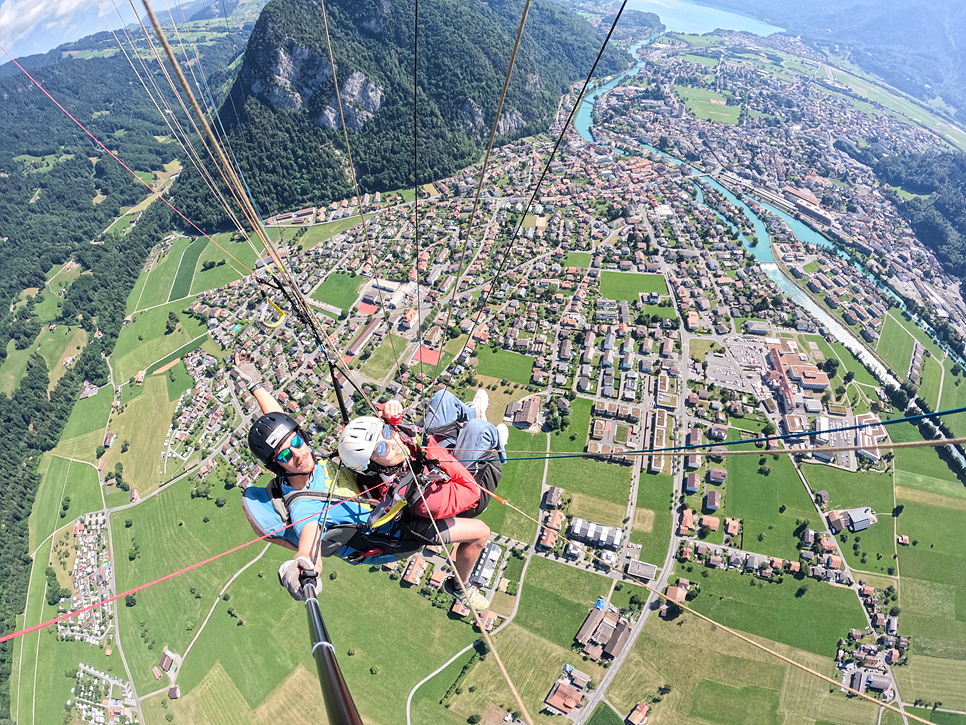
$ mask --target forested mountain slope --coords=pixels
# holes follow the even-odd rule
[[[246,177],[264,212],[322,203],[350,194],[340,122],[320,5],[310,0],[274,0],[265,7],[251,35],[243,66],[221,114]],[[477,159],[492,124],[519,19],[520,5],[506,0],[493,0],[487,4],[468,0],[443,0],[419,6],[417,83],[419,178],[420,184],[448,175]],[[413,183],[413,63],[415,3],[411,0],[390,2],[339,0],[325,4],[354,163],[364,192],[404,187]],[[588,72],[602,40],[591,26],[575,14],[547,0],[539,0],[532,5],[499,129],[502,141],[546,129],[567,85]],[[184,173],[176,193],[191,217],[211,226],[222,223],[220,212],[213,208],[195,173]],[[626,65],[619,52],[608,50],[599,72],[608,74]]]
[[[925,101],[940,98],[957,109],[956,116],[961,122],[966,121],[966,45],[961,41],[966,35],[966,3],[956,0],[818,0],[806,3],[790,3],[784,0],[711,0],[710,4],[756,16],[783,27],[816,45],[850,57],[853,62],[900,89]]]

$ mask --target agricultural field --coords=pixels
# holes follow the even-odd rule
[[[311,298],[344,310],[349,310],[355,303],[358,298],[358,291],[363,284],[368,281],[368,278],[337,272],[329,275],[311,294]]]
[[[185,306],[185,301],[175,301],[136,314],[133,321],[121,330],[115,349],[112,364],[115,382],[119,384],[134,378],[138,371],[147,369],[149,365],[206,334],[206,326],[197,320],[182,313]],[[179,323],[175,331],[170,334],[165,334],[169,313],[174,313],[179,319]]]
[[[208,240],[199,238],[188,246],[183,255],[175,278],[172,284],[168,301],[178,300],[188,296],[195,273],[198,266],[198,260],[208,245]]]
[[[140,395],[126,403],[123,411],[113,414],[109,430],[118,436],[113,446],[104,454],[105,471],[112,471],[118,463],[123,463],[123,479],[143,497],[156,489],[165,481],[182,472],[182,462],[178,459],[169,459],[167,474],[161,475],[163,463],[159,457],[176,407],[176,401],[171,401],[168,393],[167,376],[147,376]],[[127,503],[127,494],[112,488],[108,500],[108,507],[114,507]],[[123,453],[125,441],[130,444],[129,450]]]
[[[545,461],[538,458],[545,453],[547,439],[544,434],[529,434],[510,426],[509,439],[506,447],[508,460],[503,467],[503,473],[496,493],[516,507],[532,516],[539,509]],[[492,499],[486,510],[480,517],[494,532],[528,544],[532,543],[537,532],[537,524],[525,516]],[[513,458],[536,456],[538,460],[512,460]]]
[[[310,656],[304,611],[276,584],[274,571],[288,553],[280,547],[258,545],[244,551],[244,563],[251,563],[228,585],[229,600],[219,596],[220,586],[206,593],[201,611],[211,616],[186,658],[179,677],[183,698],[168,705],[178,721],[204,724],[242,722],[269,725],[283,716],[296,723],[325,722],[314,663]],[[405,701],[413,685],[477,638],[472,628],[448,615],[447,611],[432,608],[428,601],[390,579],[384,572],[372,572],[366,567],[352,567],[339,559],[325,565],[337,578],[326,577],[321,607],[330,635],[336,646],[341,668],[363,717],[378,723],[405,723]],[[345,617],[345,612],[358,610],[358,601],[379,602],[379,627],[368,617]],[[414,651],[420,652],[419,662],[411,660]],[[226,547],[237,542],[225,540],[220,544]],[[192,599],[184,583],[185,599]],[[252,536],[248,530],[240,541]],[[190,631],[182,639],[194,636]]]
[[[899,632],[911,637],[913,655],[908,666],[897,671],[903,693],[929,700],[942,699],[946,708],[966,709],[966,693],[953,682],[966,676],[966,537],[962,524],[966,509],[966,500],[917,488],[897,486],[897,503],[903,507],[896,522],[899,533],[908,535],[914,544],[899,547],[899,571],[901,575],[900,602],[902,609]],[[916,485],[908,479],[904,483]]]
[[[96,464],[96,448],[102,443],[113,400],[113,392],[109,386],[103,386],[95,396],[77,401],[63,430],[59,443],[52,451],[54,455]]]
[[[173,241],[169,250],[155,260],[149,271],[141,274],[128,300],[127,313],[129,314],[145,308],[162,304],[168,301],[173,283],[178,273],[183,256],[191,243],[191,239],[187,237],[179,237]]]
[[[672,476],[665,474],[652,474],[642,473],[639,480],[634,522],[630,537],[632,543],[641,545],[640,560],[661,566],[666,557],[670,541],[673,518],[674,482]]]
[[[876,351],[889,365],[893,371],[904,379],[908,377],[915,340],[896,320],[892,315],[887,315],[883,327]]]
[[[488,346],[483,346],[477,349],[478,369],[479,374],[527,385],[531,382],[534,357],[504,350],[495,351]]]
[[[118,592],[123,592],[226,550],[250,539],[252,534],[245,518],[240,515],[240,489],[225,490],[215,487],[212,497],[224,497],[228,502],[220,509],[212,499],[190,497],[194,481],[185,479],[173,484],[162,493],[143,501],[133,508],[112,514],[110,521],[114,551]],[[231,576],[260,553],[260,547],[240,551],[138,593],[135,606],[120,605],[118,615],[120,631],[127,633],[125,652],[138,691],[149,692],[157,688],[151,669],[160,659],[163,645],[182,653]],[[133,634],[140,632],[142,620],[147,624],[147,636],[138,641]],[[184,689],[190,680],[181,680]]]
[[[710,577],[697,577],[695,566],[678,564],[677,573],[700,584],[701,594],[689,604],[692,608],[721,624],[827,657],[834,657],[839,637],[846,636],[850,628],[865,628],[867,624],[854,591],[789,575],[781,582],[764,582],[732,570],[707,569]]]
[[[577,493],[627,508],[631,479],[631,467],[608,463],[586,458],[558,458],[550,460],[547,481],[549,485],[560,485],[568,494]]]
[[[758,553],[793,560],[798,560],[797,538],[794,534],[799,519],[816,518],[815,509],[799,476],[788,456],[753,456],[741,455],[727,457],[728,482],[727,489],[729,515],[743,519],[741,548]],[[762,465],[771,469],[768,475],[758,472]],[[751,446],[741,446],[736,449],[747,449]],[[764,465],[759,462],[761,458],[765,459]]]
[[[531,560],[520,594],[520,607],[516,619],[494,638],[499,653],[535,722],[541,725],[550,725],[560,719],[540,713],[542,702],[565,663],[573,663],[575,658],[569,646],[598,596],[606,596],[610,589],[611,579],[534,556]],[[491,656],[478,664],[464,681],[464,693],[451,698],[451,710],[464,718],[483,713],[489,701],[512,710],[517,708]],[[592,662],[582,662],[578,666],[596,682],[601,680],[605,670]]]
[[[96,468],[91,464],[73,461],[46,453],[39,471],[43,475],[29,519],[30,547],[31,551],[55,531],[83,514],[104,509]],[[70,498],[69,506],[65,511],[62,506],[66,497]]]
[[[602,297],[619,301],[623,300],[633,302],[638,300],[638,295],[642,293],[646,294],[652,292],[667,295],[668,291],[667,283],[663,275],[653,274],[627,273],[610,271],[603,271],[601,275],[600,287]]]
[[[737,124],[740,113],[740,107],[727,105],[725,97],[712,91],[686,86],[676,85],[673,90],[685,104],[688,110],[696,117],[700,119],[730,124]]]
[[[763,652],[702,621],[684,615],[670,622],[651,616],[607,693],[609,701],[622,713],[628,713],[641,699],[658,695],[659,688],[669,685],[671,689],[659,703],[653,703],[648,722],[657,725],[676,723],[718,723],[728,725],[739,722],[754,725],[786,722],[846,725],[875,725],[878,712],[876,705],[845,697],[826,683]],[[830,676],[835,673],[829,658],[774,642],[754,638],[785,656]]]
[[[360,223],[360,219],[357,217],[346,218],[309,227],[305,235],[301,238],[300,243],[306,250],[311,249],[338,234]]]
[[[803,464],[801,468],[813,491],[827,490],[829,494],[829,510],[870,506],[878,517],[878,522],[867,529],[856,534],[846,533],[846,541],[842,543],[841,548],[850,566],[857,570],[888,575],[890,568],[894,568],[893,556],[896,552],[895,527],[893,516],[894,499],[892,474],[886,473],[850,472],[824,465],[812,464]],[[856,542],[860,544],[857,555],[854,546]]]
[[[561,647],[568,648],[598,597],[606,597],[610,591],[612,580],[601,575],[549,560],[535,555],[531,559],[520,593],[520,607],[514,623]]]
[[[944,410],[962,407],[966,406],[966,384],[962,384],[966,378],[962,372],[954,376],[952,372],[955,364],[949,357],[943,361],[944,373],[944,381],[942,387],[939,409]],[[966,435],[966,414],[961,413],[953,415],[945,416],[943,420],[956,437]]]
[[[250,242],[244,238],[233,240],[234,233],[213,234],[211,239],[201,252],[197,260],[197,271],[190,285],[189,294],[193,295],[229,283],[249,274],[248,270],[253,269],[258,259],[267,255],[257,237],[253,234]],[[271,229],[268,234],[276,242],[279,238],[279,230]],[[203,271],[205,262],[211,262],[216,265]]]

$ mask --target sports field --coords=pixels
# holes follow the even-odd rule
[[[600,288],[602,297],[619,301],[623,300],[631,302],[638,300],[638,295],[642,293],[646,294],[653,292],[660,294],[668,294],[668,288],[664,276],[659,274],[650,274],[628,273],[609,271],[603,271],[601,275]]]
[[[534,358],[530,356],[503,350],[495,351],[487,345],[477,348],[478,366],[478,372],[483,375],[506,380],[526,385],[531,383]]]
[[[117,412],[112,417],[110,428],[118,437],[113,447],[105,453],[106,470],[113,470],[118,462],[124,463],[124,479],[131,487],[136,488],[142,497],[157,489],[162,482],[181,472],[183,462],[177,459],[168,459],[167,475],[160,474],[163,464],[160,455],[163,449],[163,443],[176,407],[176,401],[169,400],[167,375],[146,377],[141,394],[127,403],[123,412]],[[127,503],[127,493],[112,490],[108,500],[108,506],[113,507]],[[128,452],[122,453],[124,441],[131,443]]]
[[[355,303],[358,297],[358,290],[369,278],[337,272],[329,275],[311,294],[311,298],[344,310],[349,310]]]
[[[740,106],[727,106],[725,97],[712,91],[687,86],[675,85],[674,90],[684,103],[689,111],[696,117],[700,119],[730,124],[737,124],[740,113]]]
[[[889,365],[893,371],[904,379],[908,377],[910,365],[912,358],[915,340],[891,315],[887,315],[883,327],[876,351]]]
[[[138,371],[146,369],[149,365],[184,346],[206,332],[206,326],[193,317],[181,314],[186,305],[184,301],[168,303],[137,314],[133,322],[121,329],[115,349],[112,365],[115,375],[115,381],[119,384],[133,378]],[[165,334],[169,313],[174,313],[180,319],[177,328],[172,334]]]
[[[655,616],[650,617],[607,693],[608,699],[621,713],[628,713],[642,698],[658,695],[659,688],[669,684],[672,690],[652,706],[649,723],[706,723],[764,725],[783,722],[808,723],[833,723],[837,725],[874,725],[878,713],[875,705],[846,697],[824,682],[788,665],[708,624],[684,615],[672,621],[665,621]],[[767,646],[824,674],[830,674],[830,659],[776,642],[763,641]]]

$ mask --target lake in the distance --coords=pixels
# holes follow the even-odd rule
[[[701,34],[711,32],[718,28],[752,33],[763,37],[785,30],[753,18],[732,12],[680,0],[629,0],[628,8],[657,14],[670,32],[681,32],[691,34]]]

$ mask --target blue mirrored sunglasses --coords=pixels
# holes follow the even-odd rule
[[[384,425],[382,431],[382,438],[384,439],[378,442],[374,450],[374,455],[384,458],[386,457],[389,451],[389,446],[388,442],[391,441],[395,433],[394,429],[388,425]]]
[[[299,448],[305,445],[305,441],[300,434],[296,433],[291,440],[289,446],[280,451],[276,456],[276,460],[280,463],[288,463],[292,458],[294,454],[294,449]]]

